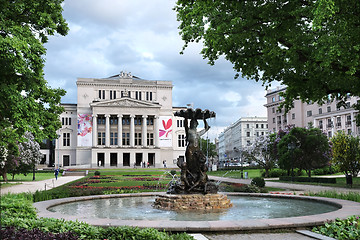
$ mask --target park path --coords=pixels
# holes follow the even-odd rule
[[[55,178],[39,181],[32,181],[18,182],[22,184],[20,184],[6,187],[0,187],[0,194],[15,193],[29,192],[33,193],[37,191],[38,190],[48,190],[52,188],[57,187],[76,180],[81,178],[84,176],[61,176],[56,180]]]

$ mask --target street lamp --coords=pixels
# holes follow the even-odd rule
[[[293,164],[293,154],[295,147],[296,149],[296,144],[293,142],[292,142],[288,144],[288,149],[291,153],[291,165],[292,173],[291,179],[292,183],[294,181],[294,177]]]
[[[243,179],[243,163],[241,155],[241,151],[235,147],[233,149],[234,151],[239,153],[239,158],[241,166],[241,179]]]

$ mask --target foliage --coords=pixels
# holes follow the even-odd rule
[[[284,95],[286,108],[290,109],[295,99],[318,102],[326,101],[329,96],[341,98],[349,94],[356,96],[360,96],[360,44],[359,40],[360,28],[360,1],[356,0],[283,1],[194,1],[178,0],[174,9],[177,13],[177,18],[180,23],[180,34],[185,43],[183,50],[192,42],[201,42],[204,46],[201,52],[204,58],[208,59],[211,65],[222,56],[233,64],[233,69],[245,77],[261,82],[268,87],[272,81],[278,81],[282,84],[288,86]]]
[[[261,177],[255,177],[257,178],[253,178],[251,182],[251,185],[254,185],[260,188],[266,187],[265,186],[265,180]]]
[[[13,227],[8,227],[0,229],[0,234],[2,237],[2,239],[14,239],[31,240],[35,239],[50,240],[60,240],[64,239],[71,240],[75,240],[79,239],[79,238],[70,232],[54,234],[52,233],[46,233],[37,229],[28,230],[26,229],[19,229],[17,230]]]
[[[40,151],[40,144],[35,141],[34,137],[30,132],[26,132],[24,136],[24,141],[19,143],[18,147],[19,151],[19,155],[18,157],[14,156],[10,156],[15,160],[16,164],[17,165],[7,171],[12,174],[14,180],[14,178],[15,174],[22,174],[27,175],[28,172],[36,166],[34,165],[38,163],[41,161],[42,155]]]
[[[275,167],[276,161],[277,160],[273,154],[274,142],[276,135],[274,134],[270,134],[272,135],[260,136],[255,140],[255,141],[252,146],[245,150],[243,152],[244,157],[248,159],[248,161],[255,161],[260,167],[264,168],[265,172],[265,177],[268,177],[269,174],[268,171]]]
[[[100,176],[100,171],[95,171],[94,174],[96,176]]]
[[[335,135],[331,140],[332,144],[332,156],[333,154],[332,162],[339,170],[339,171],[343,172],[347,175],[351,175],[356,178],[360,170],[360,138],[345,134],[343,131],[338,131]]]
[[[43,68],[44,66],[44,56],[46,52],[44,45],[48,40],[47,36],[56,34],[67,35],[68,28],[62,16],[62,0],[46,0],[42,1],[26,0],[20,0],[16,1],[0,1],[0,30],[1,34],[0,39],[0,145],[8,150],[11,155],[18,156],[17,143],[23,141],[22,137],[25,132],[31,132],[34,136],[36,141],[40,142],[44,139],[53,139],[57,138],[56,131],[61,125],[58,116],[64,110],[59,105],[62,96],[65,95],[65,91],[61,89],[51,89],[44,78]]]
[[[330,166],[326,166],[326,167],[315,169],[313,170],[313,174],[316,175],[326,175],[333,174],[337,172],[335,168]]]
[[[330,146],[327,137],[322,133],[320,129],[316,128],[312,128],[306,129],[307,128],[294,127],[282,137],[278,144],[277,148],[278,148],[279,163],[280,168],[288,170],[295,168],[303,169],[307,171],[309,177],[311,177],[311,170],[323,167],[329,164],[331,152],[330,151]]]
[[[213,157],[217,156],[216,145],[208,139],[206,139],[200,138],[200,148],[205,155],[209,154],[208,155],[209,158],[213,158]]]
[[[303,182],[321,183],[325,183],[336,184],[336,178],[323,178],[317,177],[313,178],[309,177],[296,177],[284,176],[280,176],[279,179],[281,181],[286,181]]]
[[[351,216],[344,220],[338,219],[337,220],[333,222],[329,223],[325,223],[325,226],[315,227],[312,230],[313,232],[328,236],[333,238],[347,240],[354,239],[358,239],[360,238],[359,217],[360,216]]]
[[[313,193],[308,193],[308,195],[313,196],[317,196],[330,198],[334,198],[346,200],[358,202],[360,202],[360,194],[356,192],[348,192],[344,193],[335,191],[325,191],[321,192]]]
[[[276,178],[278,177],[287,175],[287,171],[282,169],[276,168],[269,170],[268,175],[267,177],[272,178]],[[266,172],[264,170],[261,174],[262,177],[265,177]]]
[[[114,227],[104,228],[92,226],[86,223],[77,221],[67,221],[63,219],[43,218],[37,218],[35,210],[32,205],[31,198],[31,194],[9,194],[1,196],[1,227],[10,227],[18,232],[24,232],[24,229],[41,234],[40,236],[46,236],[42,233],[63,234],[58,236],[78,237],[81,239],[136,239],[171,240],[171,239],[180,240],[189,240],[194,238],[186,234],[181,234],[169,235],[164,232],[160,232],[154,229],[148,228],[142,229],[131,227]],[[36,239],[47,239],[45,238],[33,238]],[[20,203],[22,207],[18,207]],[[22,240],[26,238],[18,238]],[[67,238],[59,238],[62,239],[69,239]]]

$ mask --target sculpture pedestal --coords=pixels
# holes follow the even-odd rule
[[[155,200],[153,207],[158,209],[180,211],[217,211],[230,208],[232,204],[226,195],[220,194],[177,194],[173,195],[168,195],[158,196]]]

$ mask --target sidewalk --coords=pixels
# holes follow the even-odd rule
[[[3,188],[2,186],[0,189],[0,194],[14,193],[29,192],[35,192],[38,190],[48,190],[52,188],[60,186],[78,179],[82,178],[84,176],[62,176],[58,177],[58,181],[54,179],[56,178],[39,181],[31,181],[21,182],[21,184],[16,185]]]

